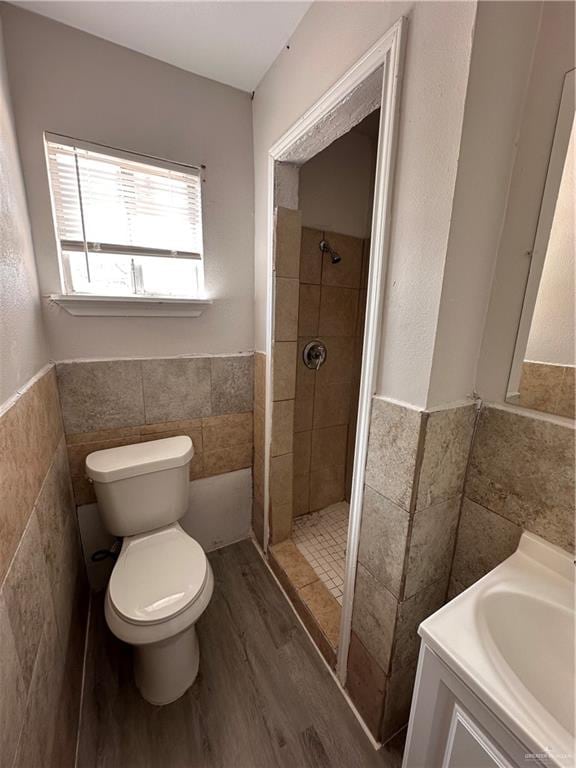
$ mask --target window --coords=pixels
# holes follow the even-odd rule
[[[203,254],[200,168],[167,163],[155,159],[96,146],[54,135],[46,135],[46,144],[53,210],[60,250],[63,293],[105,296],[129,296],[187,298],[200,298],[203,292]]]

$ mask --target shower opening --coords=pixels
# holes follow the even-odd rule
[[[297,210],[278,208],[276,226],[277,250],[297,236],[300,244],[299,262],[291,277],[275,276],[275,346],[292,344],[296,355],[294,399],[274,401],[271,474],[285,472],[291,477],[291,494],[288,505],[271,493],[270,562],[322,653],[331,665],[335,664],[339,638],[358,409],[370,250],[370,239],[380,114],[377,108],[363,120],[299,168]],[[292,447],[289,460],[275,449],[281,442]],[[275,435],[275,428],[281,420],[292,434]]]

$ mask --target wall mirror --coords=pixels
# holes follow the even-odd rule
[[[571,419],[575,418],[575,191],[574,70],[566,74],[538,223],[513,362],[508,385],[507,402]]]

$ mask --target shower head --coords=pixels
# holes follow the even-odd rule
[[[338,264],[341,260],[341,256],[336,252],[335,252],[327,241],[323,239],[319,242],[319,247],[322,253],[328,253],[331,259],[331,264]]]

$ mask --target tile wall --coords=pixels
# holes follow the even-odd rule
[[[347,685],[350,695],[376,738],[386,740],[407,722],[420,643],[416,631],[420,622],[444,603],[447,591],[465,475],[476,415],[475,404],[427,413],[413,410],[376,398],[373,402],[365,484],[365,493],[360,540]]]
[[[292,529],[293,506],[294,433],[293,428],[296,387],[296,357],[297,351],[301,224],[301,215],[299,211],[278,207],[276,211],[274,260],[275,274],[275,284],[274,288],[275,306],[272,371],[272,436],[270,456],[270,543],[277,543],[289,537]]]
[[[5,766],[70,766],[74,764],[81,689],[86,614],[88,602],[72,493],[55,372],[52,368],[27,388],[22,395],[0,418],[0,652],[0,765]]]
[[[362,522],[347,683],[349,693],[375,736],[385,741],[407,722],[419,649],[418,625],[450,598],[480,578],[514,551],[523,529],[531,531],[564,548],[574,549],[574,428],[551,418],[485,405],[478,412],[474,404],[422,413],[376,398],[373,403]]]
[[[294,411],[294,517],[321,509],[350,496],[362,351],[368,267],[369,240],[303,227],[302,232],[300,263],[300,289],[297,334],[296,393]],[[306,344],[316,338],[323,341],[327,350],[326,361],[318,371],[308,370],[301,357]],[[325,238],[342,259],[338,264],[332,264],[329,254],[320,252],[319,242]]]
[[[451,577],[450,594],[455,595],[487,573],[515,550],[523,530],[528,530],[569,551],[574,551],[575,497],[575,467],[574,428],[546,418],[485,405],[481,410],[464,491],[464,499]]]
[[[253,415],[254,450],[253,467],[253,491],[252,528],[257,540],[262,548],[264,547],[264,505],[265,491],[264,477],[265,469],[265,424],[266,402],[266,354],[257,351],[254,356],[254,392]]]
[[[519,389],[518,404],[524,407],[574,419],[576,415],[575,381],[576,377],[576,370],[574,366],[554,365],[524,361]]]
[[[68,455],[76,504],[81,505],[95,501],[93,489],[85,476],[85,460],[87,455],[96,450],[183,434],[191,436],[195,451],[190,470],[191,479],[211,476],[253,466],[253,404],[254,398],[253,375],[254,355],[237,356],[201,357],[61,363],[57,364],[57,377],[62,407]]]

